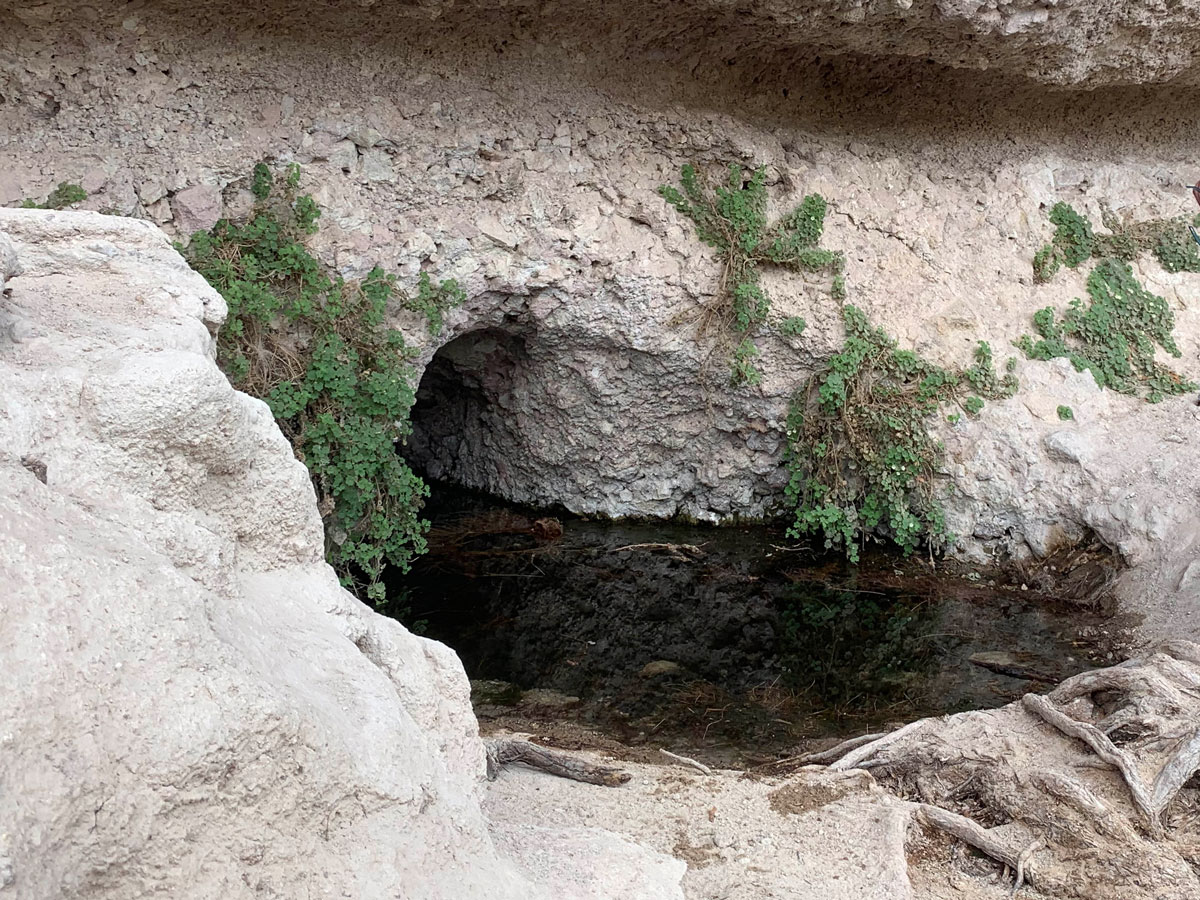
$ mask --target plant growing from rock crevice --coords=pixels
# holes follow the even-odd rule
[[[847,342],[792,400],[787,421],[789,481],[785,497],[796,513],[789,534],[796,538],[813,532],[823,536],[827,548],[842,548],[853,562],[858,560],[860,544],[869,537],[887,536],[908,555],[924,543],[933,552],[943,548],[948,539],[944,512],[937,496],[936,477],[943,465],[944,447],[928,433],[928,426],[942,404],[954,402],[968,415],[977,415],[986,399],[1009,397],[1018,389],[1011,359],[1005,376],[995,373],[990,346],[981,341],[975,352],[975,364],[961,372],[936,367],[911,351],[902,349],[881,329],[872,326],[861,311],[849,305],[843,308]]]
[[[236,387],[266,400],[280,426],[311,473],[325,525],[327,556],[347,586],[364,587],[367,597],[379,603],[386,599],[381,574],[388,564],[406,569],[413,556],[423,552],[428,523],[419,516],[428,489],[395,450],[410,430],[409,415],[414,399],[410,351],[399,331],[385,324],[389,303],[425,311],[432,329],[441,330],[441,312],[463,299],[454,281],[435,284],[424,276],[413,299],[396,289],[395,278],[376,267],[360,282],[347,281],[329,272],[304,243],[316,231],[320,211],[310,196],[297,194],[299,168],[291,167],[281,186],[268,166],[259,163],[250,181],[256,204],[246,222],[220,221],[210,230],[196,233],[185,251],[188,262],[225,297],[230,313],[218,341],[218,361]]]
[[[1137,280],[1128,264],[1116,258],[1106,258],[1099,262],[1088,277],[1089,305],[1076,297],[1060,319],[1052,306],[1041,309],[1032,317],[1037,339],[1024,334],[1015,344],[1031,359],[1046,360],[1062,357],[1069,359],[1078,371],[1090,371],[1098,385],[1122,393],[1143,395],[1151,402],[1160,402],[1164,397],[1196,390],[1197,386],[1155,360],[1157,346],[1178,359],[1181,353],[1173,338],[1174,316],[1166,300],[1145,289]]]
[[[68,182],[60,182],[54,190],[50,192],[46,199],[41,202],[31,199],[26,199],[20,204],[21,208],[56,210],[61,210],[87,199],[88,195],[85,189],[80,185]]]
[[[757,384],[761,378],[752,360],[759,354],[751,333],[768,322],[771,300],[761,284],[760,268],[764,265],[777,265],[793,271],[826,272],[837,278],[845,267],[842,253],[819,248],[827,206],[821,195],[810,194],[793,210],[769,225],[766,214],[766,171],[761,167],[748,175],[739,165],[732,164],[726,182],[712,187],[704,183],[693,166],[683,165],[680,180],[682,190],[664,184],[658,193],[679,212],[693,221],[699,239],[715,249],[724,266],[713,299],[702,310],[699,330],[701,334],[716,333],[731,349],[732,383]],[[782,323],[783,334],[794,336],[802,331],[805,323],[798,317],[790,317]]]
[[[1096,233],[1089,219],[1063,201],[1052,206],[1049,217],[1056,230],[1051,241],[1036,252],[1033,263],[1035,281],[1048,282],[1062,265],[1074,269],[1090,259],[1113,258],[1130,262],[1147,252],[1152,253],[1167,272],[1200,272],[1200,249],[1190,236],[1186,217],[1133,222],[1119,217],[1105,204],[1101,204],[1102,223],[1109,233]],[[1200,214],[1191,223],[1200,227]]]

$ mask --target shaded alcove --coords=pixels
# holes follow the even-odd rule
[[[421,377],[411,415],[412,431],[403,450],[409,464],[427,479],[447,481],[505,496],[512,495],[510,460],[522,455],[522,436],[516,420],[529,384],[529,358],[526,336],[494,327],[463,334],[437,350]]]

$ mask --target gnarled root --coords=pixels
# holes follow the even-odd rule
[[[1193,813],[1200,803],[1193,779],[1200,770],[1200,646],[1176,642],[1160,651],[1108,669],[1087,672],[1069,679],[1045,697],[1030,693],[1007,708],[922,720],[884,736],[827,750],[828,758],[843,753],[831,769],[868,768],[882,785],[917,804],[918,819],[968,844],[1017,873],[1018,886],[1024,881],[1053,896],[1083,900],[1195,900],[1200,892],[1200,818]],[[1180,815],[1166,815],[1177,797]]]
[[[1046,846],[1044,841],[1038,839],[1023,849],[1014,848],[1008,843],[969,818],[933,805],[923,803],[918,806],[918,814],[922,820],[971,846],[1013,870],[1015,874],[1014,893],[1026,882],[1041,889],[1056,891],[1060,886],[1054,879],[1044,876],[1032,865],[1033,855]]]

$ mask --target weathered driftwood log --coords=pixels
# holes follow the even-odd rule
[[[575,756],[541,746],[525,740],[500,738],[485,741],[488,779],[495,780],[502,766],[517,763],[568,779],[604,786],[618,786],[629,781],[631,776],[627,773],[615,768],[593,764]]]

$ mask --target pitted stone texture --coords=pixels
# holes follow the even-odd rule
[[[449,44],[465,29],[507,40],[514,24],[524,33],[543,33],[547,42],[584,41],[607,49],[615,61],[653,54],[698,66],[740,67],[757,75],[821,57],[852,54],[884,60],[909,59],[1057,85],[1090,87],[1195,80],[1200,13],[1193,3],[1153,3],[1136,0],[769,0],[748,5],[738,0],[596,0],[578,8],[549,7],[526,0],[514,3],[491,0],[362,0],[352,6],[324,0],[299,5],[283,0],[250,10],[241,4],[210,2],[199,10],[178,0],[157,5],[155,16],[189,15],[218,26],[256,13],[258,27],[308,25],[332,33],[361,33],[373,36],[403,30],[443,36]],[[122,6],[112,10],[45,4],[11,13],[9,29],[59,24],[95,29],[100,21],[112,22],[121,38],[153,30],[154,16],[133,14]],[[365,149],[375,145],[372,132],[331,116],[327,121],[346,126],[330,130]],[[270,128],[284,118],[285,103],[275,101],[262,115],[258,126]],[[166,132],[153,129],[142,138],[155,145],[165,142]],[[154,62],[133,57],[134,69]],[[570,136],[563,134],[558,145],[570,147]]]
[[[703,777],[689,768],[624,764],[635,775],[625,793],[575,790],[540,773],[509,769],[486,790],[485,807],[492,820],[509,824],[505,843],[535,878],[564,864],[552,855],[553,839],[564,832],[583,838],[593,823],[688,862],[682,885],[688,900],[948,900],[962,896],[948,887],[928,893],[914,892],[906,852],[911,820],[911,805],[885,793],[866,772],[832,773],[812,766],[784,779],[722,770]],[[656,895],[639,891],[636,883],[612,875],[608,895],[616,900],[648,900]],[[572,853],[583,871],[592,870],[586,851]],[[1000,890],[969,895],[978,900],[1001,900]],[[613,841],[614,851],[625,841]]]
[[[462,666],[451,651],[375,614],[342,589],[324,560],[322,527],[309,478],[263,403],[234,391],[213,363],[213,332],[226,315],[224,302],[149,223],[85,213],[0,210],[0,246],[13,245],[25,272],[8,282],[0,313],[25,325],[25,339],[0,344],[0,675],[0,898],[133,898],[155,893],[193,898],[333,896],[443,900],[561,896],[555,884],[533,887],[494,848],[478,804],[483,755]],[[639,850],[617,866],[659,865],[655,855]]]
[[[713,294],[721,268],[690,226],[655,194],[688,161],[717,176],[729,162],[766,167],[772,216],[817,191],[831,202],[823,245],[846,252],[849,299],[900,341],[940,365],[968,365],[977,340],[988,340],[1001,364],[1038,309],[1084,296],[1086,270],[1062,271],[1047,286],[1032,283],[1031,257],[1051,233],[1046,210],[1063,199],[1098,221],[1101,202],[1134,219],[1190,214],[1196,92],[1183,86],[1057,91],[1014,79],[1015,61],[1051,68],[1048,45],[1073,40],[1070,62],[1094,60],[1088,34],[1071,37],[1059,14],[1095,21],[1094,34],[1151,16],[1110,46],[1130,48],[1160,26],[1187,35],[1192,6],[1152,13],[1140,5],[1046,5],[1048,25],[1004,26],[1028,5],[895,3],[760,4],[736,22],[730,3],[603,5],[550,21],[528,6],[513,19],[458,19],[468,8],[435,1],[419,5],[291,8],[289,18],[213,5],[156,4],[154,17],[83,10],[120,51],[77,47],[53,26],[56,6],[0,35],[0,61],[14,97],[0,123],[0,189],[18,197],[43,195],[59,180],[86,176],[102,187],[88,204],[120,207],[144,183],[175,193],[193,184],[221,184],[227,212],[245,209],[247,174],[260,158],[302,162],[301,185],[324,209],[313,249],[348,278],[382,264],[411,289],[420,272],[459,279],[469,298],[433,337],[419,317],[396,310],[394,320],[418,349],[416,376],[432,361],[408,451],[425,470],[518,500],[613,516],[677,514],[712,521],[780,512],[787,398],[842,341],[841,317],[824,284],[765,271],[775,313],[809,321],[801,339],[759,332],[761,387],[730,389],[726,349],[696,334],[697,308]],[[974,560],[1035,554],[1093,531],[1140,563],[1171,555],[1171,585],[1191,559],[1172,556],[1199,538],[1193,442],[1174,443],[1192,417],[1184,397],[1156,406],[1088,389],[1086,378],[1021,360],[1022,393],[947,431],[947,489],[960,553]],[[892,54],[925,29],[969,27],[987,73],[951,70],[893,55],[791,55],[773,50],[801,32],[786,10],[807,12],[802,33],[817,42],[828,15],[851,18],[838,42],[885,34]],[[1147,258],[1138,275],[1176,311],[1181,374],[1199,377],[1200,313],[1193,273],[1165,273]],[[171,134],[171,153],[146,142],[154,128]],[[271,90],[242,91],[249,71]],[[51,121],[40,106],[49,95],[61,106]],[[1075,423],[1057,420],[1059,404],[1073,406]],[[1138,69],[1095,69],[1100,81]],[[670,19],[671,37],[646,27]],[[1124,450],[1107,452],[1110,430]],[[1173,37],[1156,45],[1170,58]],[[252,27],[253,47],[236,38]]]

